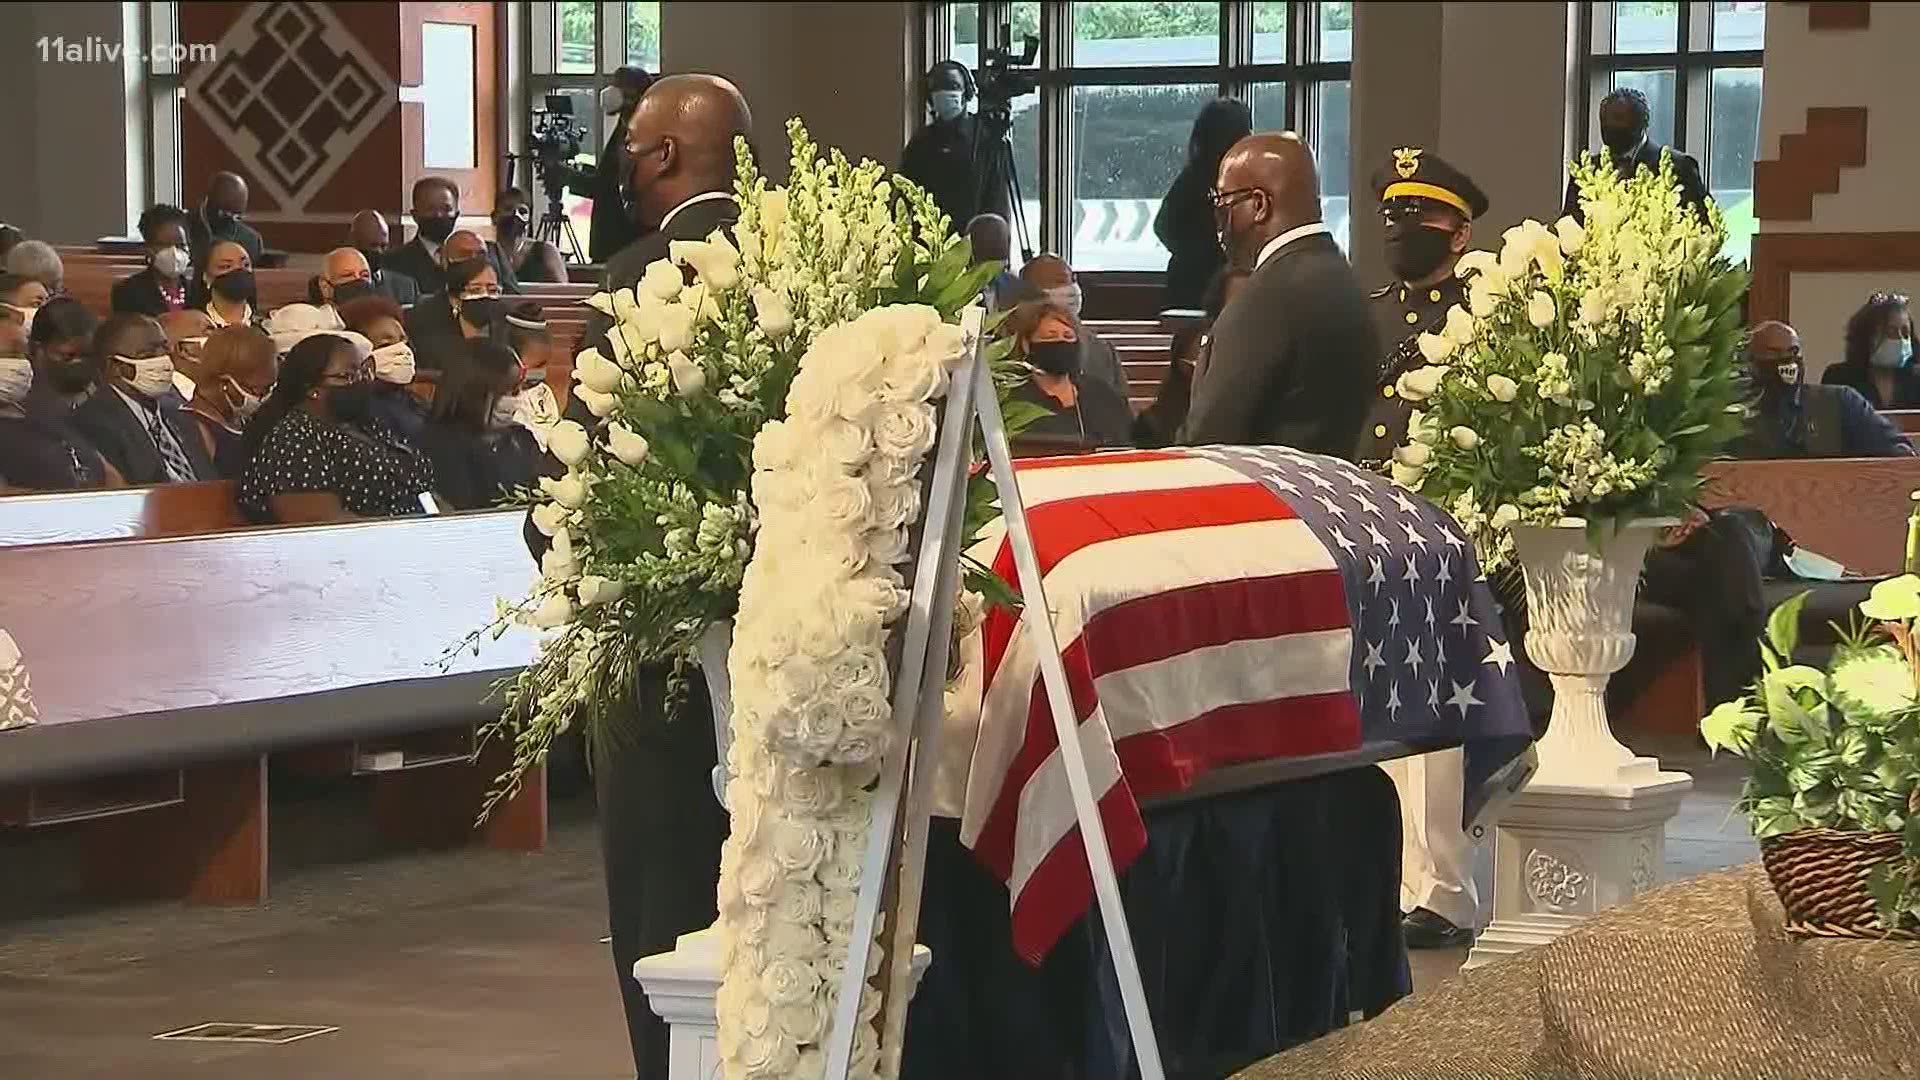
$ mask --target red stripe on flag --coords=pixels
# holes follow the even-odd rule
[[[1139,451],[1028,458],[1016,459],[1013,463],[1017,472],[1068,467],[1116,465],[1180,459],[1188,457],[1183,451]]]
[[[1256,481],[1149,491],[1114,492],[1066,499],[1037,506],[1028,511],[1029,531],[1033,539],[1043,580],[1065,558],[1100,543],[1125,537],[1187,529],[1295,519],[1295,511],[1269,489]],[[1012,613],[996,607],[983,626],[983,659],[986,685],[995,677],[1018,618]],[[992,567],[997,576],[1018,588],[1018,580],[1010,539],[1003,539]]]
[[[1065,835],[1041,863],[1020,894],[1011,901],[1011,935],[1015,952],[1029,964],[1037,967],[1065,931],[1087,911],[1092,899],[1092,883],[1081,832],[1076,828]],[[1098,806],[1116,872],[1133,862],[1146,845],[1146,830],[1136,802],[1123,778],[1099,798]]]
[[[1305,756],[1357,749],[1361,742],[1360,716],[1352,694],[1341,692],[1223,706],[1171,729],[1138,733],[1121,740],[1116,748],[1124,776],[1141,798],[1151,798],[1185,791],[1198,777],[1213,768],[1255,760]]]
[[[1100,798],[1100,817],[1106,830],[1116,874],[1123,872],[1146,846],[1145,826],[1134,798],[1136,744],[1148,738],[1161,744],[1153,754],[1174,761],[1199,761],[1211,757],[1221,747],[1233,747],[1241,761],[1349,749],[1359,746],[1359,718],[1350,695],[1321,695],[1282,702],[1223,708],[1176,728],[1123,740],[1119,747],[1125,776]],[[1012,898],[1011,933],[1016,950],[1027,963],[1037,966],[1060,937],[1091,906],[1092,886],[1083,839],[1076,824],[1044,857],[1018,896]],[[1310,748],[1295,736],[1300,729],[1275,712],[1316,713],[1340,730],[1328,730],[1326,744]],[[1155,794],[1139,784],[1142,796]]]
[[[1086,722],[1097,699],[1094,680],[1102,675],[1214,645],[1346,627],[1349,620],[1343,581],[1337,569],[1208,583],[1137,598],[1098,613],[1061,652],[1078,723]],[[974,847],[982,861],[1006,879],[1010,879],[1020,791],[1058,746],[1043,680],[1036,675],[1030,694],[1025,734]]]

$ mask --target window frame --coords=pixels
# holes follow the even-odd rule
[[[1030,222],[1036,251],[1054,251],[1073,261],[1074,148],[1070,116],[1076,89],[1124,86],[1180,86],[1212,83],[1217,93],[1250,103],[1256,84],[1276,84],[1285,87],[1284,117],[1281,123],[1258,123],[1260,128],[1294,130],[1317,149],[1321,144],[1320,99],[1327,84],[1352,81],[1352,60],[1320,60],[1321,21],[1318,0],[1286,0],[1286,61],[1254,61],[1254,4],[1249,0],[1220,0],[1219,49],[1212,64],[1137,66],[1078,66],[1073,63],[1073,0],[1040,0],[1040,50],[1034,72],[1039,88],[1039,177],[1021,177],[1023,191],[1038,187],[1039,223]],[[925,22],[927,47],[923,69],[951,56],[954,23],[952,3],[929,3]],[[983,48],[1011,46],[999,33],[1003,25],[1011,26],[1012,2],[989,0],[976,5],[975,41]],[[1157,268],[1092,272],[1118,275],[1161,271]],[[924,115],[923,86],[915,96],[916,116]]]

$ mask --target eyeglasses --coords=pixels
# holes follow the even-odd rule
[[[498,298],[504,293],[500,285],[479,287],[483,290],[470,295],[463,291],[459,298],[463,301]]]
[[[640,148],[635,148],[631,142],[623,142],[623,148],[629,159],[637,160],[641,157],[651,154],[665,147],[671,139],[663,136],[660,140],[650,145]]]
[[[1226,191],[1209,190],[1209,198],[1215,211],[1227,210],[1250,197],[1257,194],[1264,194],[1263,190],[1256,188],[1243,188]]]

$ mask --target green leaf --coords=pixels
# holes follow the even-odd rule
[[[1798,643],[1800,614],[1812,592],[1808,590],[1795,595],[1775,608],[1767,622],[1767,641],[1782,664],[1791,664],[1793,655]]]
[[[1015,588],[990,567],[969,555],[963,555],[963,580],[967,588],[982,595],[992,607],[999,607],[1016,614],[1023,608],[1022,598]]]
[[[1724,749],[1743,756],[1754,741],[1762,716],[1750,708],[1746,698],[1720,704],[1700,722],[1701,735],[1711,750]]]
[[[1860,612],[1872,620],[1885,622],[1912,620],[1920,617],[1920,578],[1912,574],[1906,574],[1874,584],[1868,599],[1858,605]]]
[[[1002,417],[1009,441],[1013,440],[1018,434],[1035,423],[1053,415],[1051,411],[1036,403],[1022,400],[1013,400],[1002,403]]]

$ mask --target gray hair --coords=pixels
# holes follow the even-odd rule
[[[40,281],[50,292],[57,291],[63,283],[64,269],[60,257],[51,245],[39,240],[24,240],[16,245],[6,254],[4,271]]]

